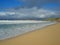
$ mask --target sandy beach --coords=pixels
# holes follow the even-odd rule
[[[51,25],[46,27],[42,29],[39,29],[35,31],[27,33],[23,35],[13,38],[1,41],[0,40],[0,45],[60,45],[60,23],[56,23],[58,24]]]

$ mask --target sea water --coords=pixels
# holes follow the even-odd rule
[[[17,37],[15,36],[21,35],[28,32],[33,31],[37,29],[39,29],[46,26],[50,25],[55,23],[56,22],[52,22],[48,21],[44,22],[43,21],[39,23],[24,23],[12,24],[0,24],[0,40],[9,39],[7,38]]]

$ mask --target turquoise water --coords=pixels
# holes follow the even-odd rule
[[[27,23],[15,24],[0,24],[0,40],[4,40],[5,39],[14,37],[28,32],[38,29],[44,27],[48,25],[54,24],[54,22],[43,22],[39,23]]]

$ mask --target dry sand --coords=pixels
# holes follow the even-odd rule
[[[28,33],[25,34],[11,39],[0,41],[0,45],[60,45],[60,23],[46,27],[43,29],[39,30],[39,29],[35,31]]]

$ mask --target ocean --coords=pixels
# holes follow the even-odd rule
[[[7,24],[3,23],[2,25],[0,22],[0,40],[4,40],[7,39],[21,35],[31,31],[35,31],[34,30],[42,28],[46,26],[54,24],[55,22],[46,21],[42,21],[38,23],[19,23],[15,24],[17,23],[13,23],[9,24],[11,23],[5,23]]]

